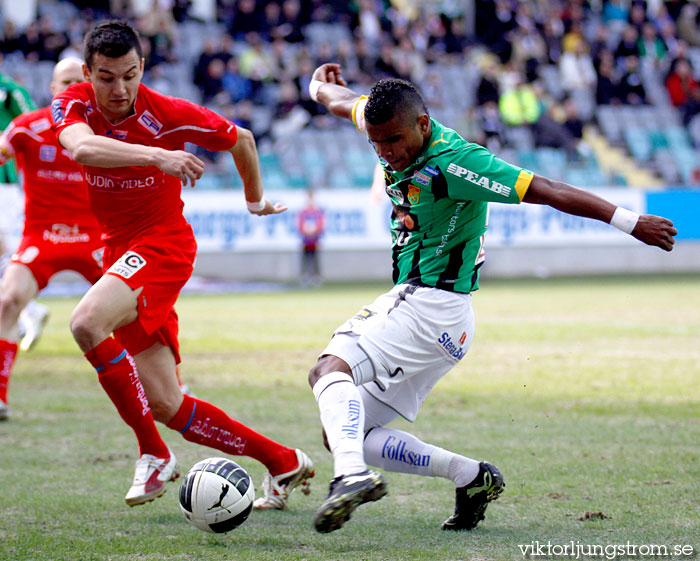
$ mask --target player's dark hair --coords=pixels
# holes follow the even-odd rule
[[[422,97],[416,87],[408,81],[393,78],[378,81],[371,89],[364,112],[364,116],[367,122],[374,125],[379,125],[388,121],[398,114],[412,122],[414,118],[423,113],[428,114],[428,110]]]
[[[84,59],[88,68],[91,67],[95,54],[99,54],[111,58],[118,58],[125,55],[133,49],[135,50],[140,60],[143,56],[143,52],[138,32],[124,20],[112,20],[99,24],[90,31],[85,38],[84,47]]]

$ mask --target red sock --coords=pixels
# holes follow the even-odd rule
[[[177,413],[166,426],[181,433],[186,440],[208,446],[231,455],[246,456],[256,459],[266,466],[273,476],[293,470],[298,465],[295,451],[271,440],[230,417],[224,412],[210,403],[185,395],[183,402]]]
[[[0,339],[0,399],[7,403],[8,403],[7,395],[8,391],[9,380],[14,362],[17,354],[18,343]]]
[[[170,457],[168,449],[158,432],[132,357],[127,352],[115,339],[110,336],[84,355],[98,372],[98,380],[116,407],[121,417],[134,431],[138,441],[140,454],[149,454],[162,458]]]

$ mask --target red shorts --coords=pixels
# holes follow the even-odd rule
[[[22,264],[29,268],[37,283],[39,291],[45,288],[53,275],[64,270],[72,270],[78,272],[93,285],[102,275],[102,251],[103,247],[100,231],[92,229],[88,229],[80,231],[75,227],[71,228],[63,225],[53,225],[51,230],[25,232],[17,251],[11,256],[11,262]]]
[[[134,290],[144,287],[138,296],[138,320],[115,331],[115,336],[132,356],[137,354],[158,342],[170,347],[175,355],[176,363],[180,362],[178,338],[178,317],[173,307],[183,286],[192,275],[196,253],[196,243],[191,230],[170,235],[160,235],[145,239],[119,244],[106,244],[104,255],[105,273],[118,277]]]

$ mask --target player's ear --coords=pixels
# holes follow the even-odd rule
[[[86,82],[89,82],[90,80],[90,73],[87,64],[84,63],[83,62],[82,67],[83,76]]]
[[[423,113],[418,116],[418,126],[422,134],[427,134],[430,130],[430,117],[425,113]]]

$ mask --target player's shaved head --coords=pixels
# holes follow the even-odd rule
[[[119,58],[129,53],[132,49],[135,50],[139,59],[143,58],[143,52],[139,36],[136,30],[125,21],[121,20],[112,20],[98,25],[89,32],[85,38],[84,51],[85,62],[89,70],[97,53],[109,58]]]
[[[399,79],[384,79],[377,82],[371,90],[364,113],[365,118],[368,123],[375,125],[383,124],[398,115],[402,117],[401,121],[408,125],[413,124],[421,114],[429,114],[423,99],[415,86],[407,81]]]
[[[56,95],[66,90],[70,85],[84,81],[84,77],[82,68],[84,63],[79,59],[74,57],[70,57],[59,61],[54,67],[52,76],[51,89],[52,94]]]

